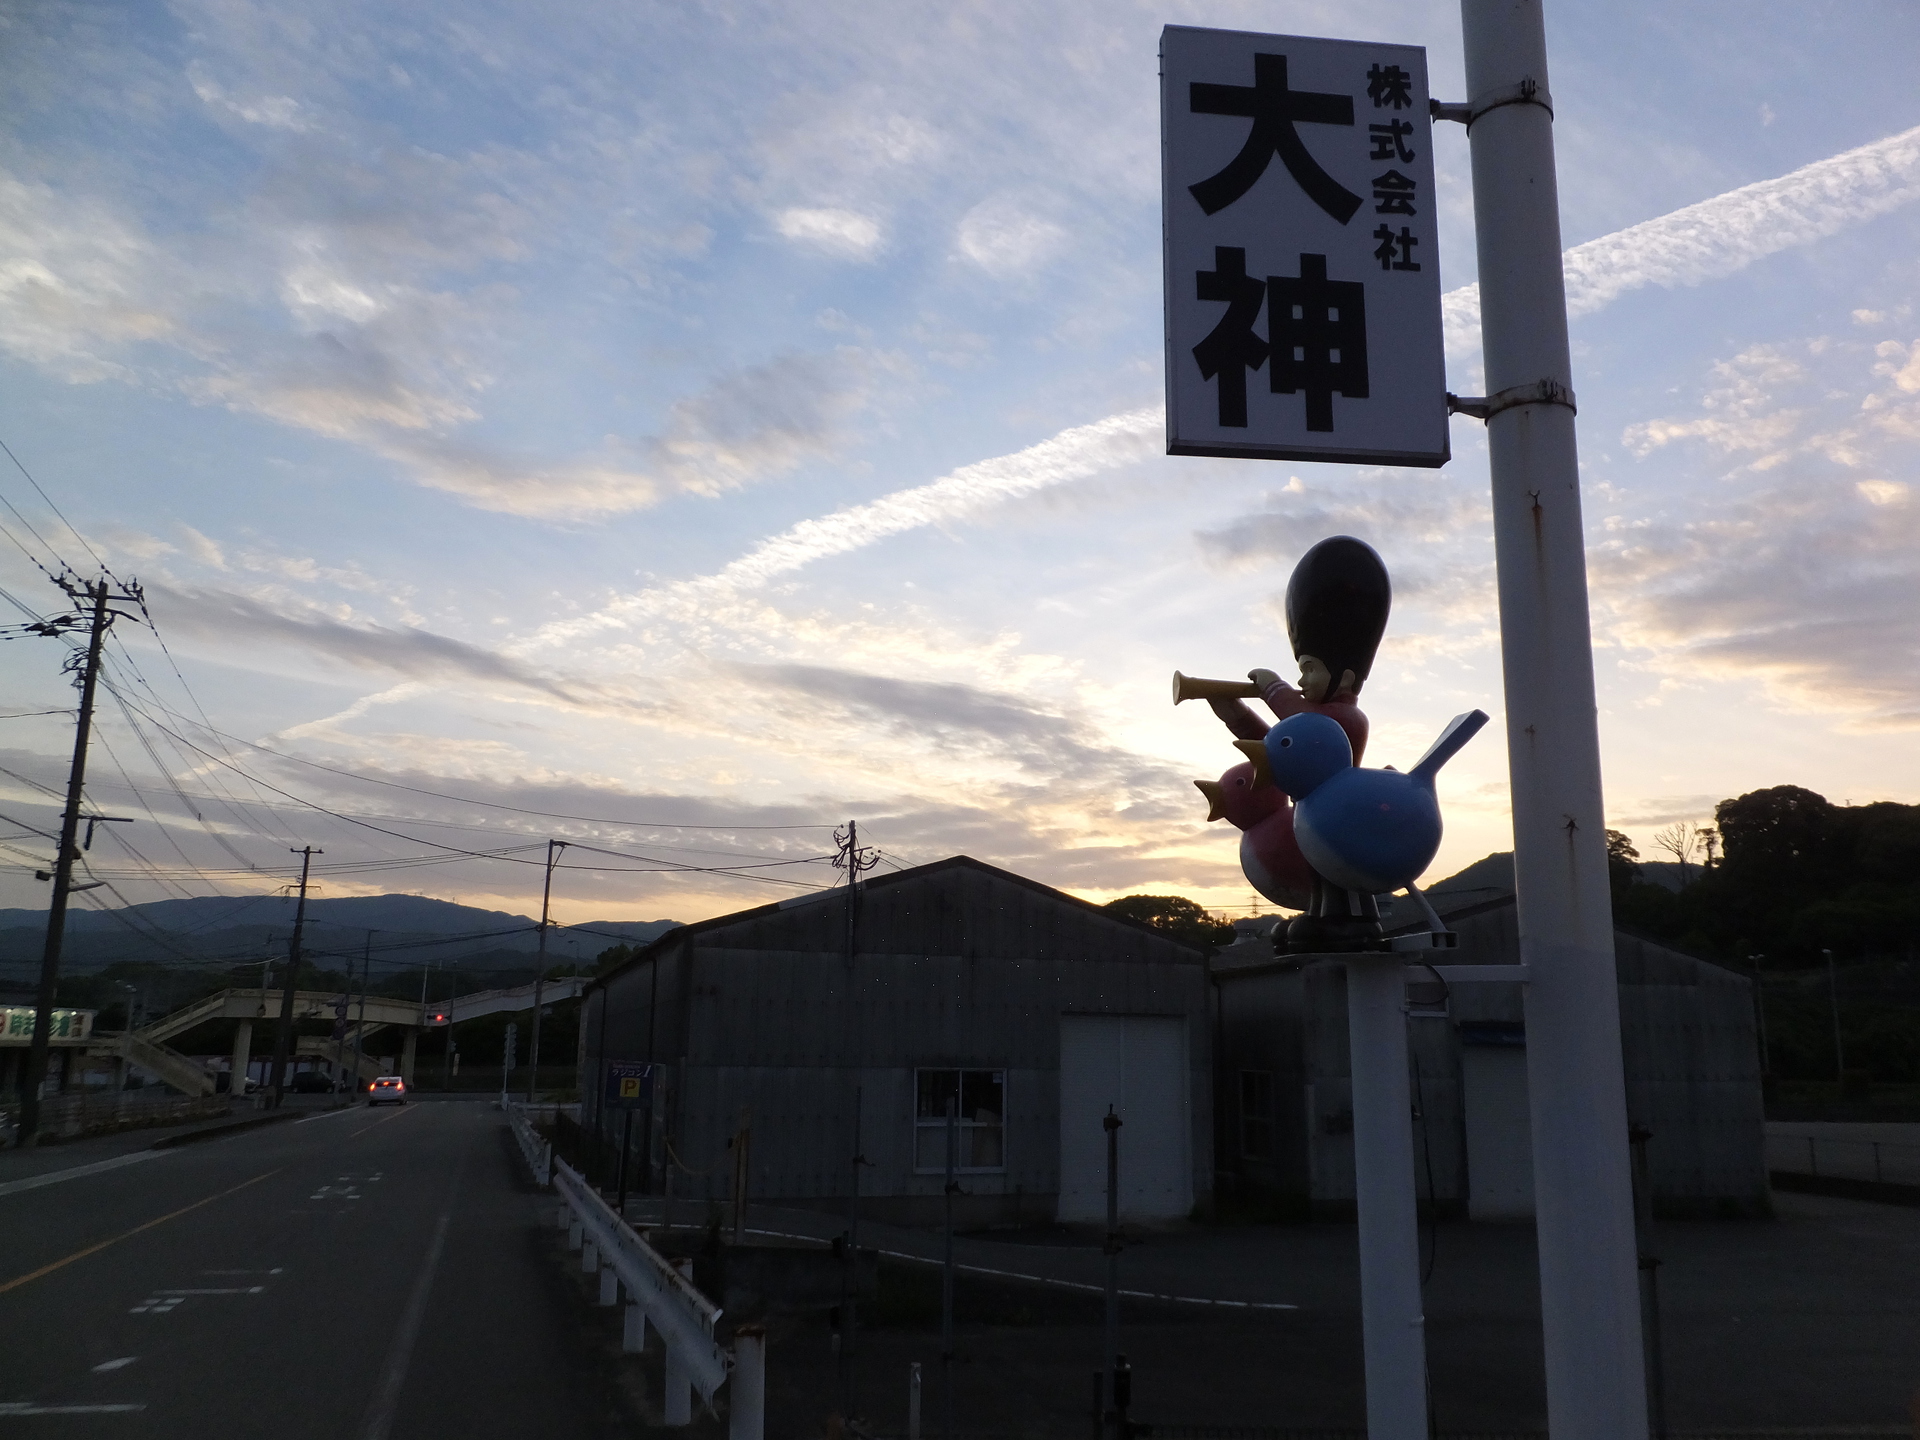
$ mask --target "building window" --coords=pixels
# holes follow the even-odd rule
[[[947,1161],[947,1117],[950,1104],[955,1107],[955,1171],[960,1172],[1004,1171],[1004,1070],[920,1069],[916,1073],[915,1170],[921,1173],[944,1173]]]
[[[1274,1155],[1273,1078],[1270,1072],[1242,1071],[1240,1077],[1241,1115],[1241,1155],[1251,1160],[1271,1160]]]

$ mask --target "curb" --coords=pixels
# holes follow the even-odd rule
[[[262,1116],[255,1116],[235,1121],[212,1125],[164,1137],[154,1142],[147,1149],[162,1150],[205,1140],[215,1139],[271,1124],[293,1119],[304,1113],[299,1111],[282,1111]]]
[[[1770,1174],[1771,1185],[1776,1190],[1821,1195],[1913,1207],[1920,1206],[1920,1186],[1848,1177],[1811,1175],[1803,1172],[1772,1170]]]

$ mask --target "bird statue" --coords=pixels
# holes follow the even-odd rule
[[[1486,724],[1489,717],[1478,709],[1456,717],[1409,772],[1356,767],[1346,730],[1329,716],[1309,712],[1292,716],[1272,726],[1262,740],[1235,741],[1254,767],[1257,787],[1267,782],[1293,799],[1293,836],[1311,868],[1333,885],[1361,895],[1386,894],[1416,881],[1438,852],[1443,826],[1435,788],[1436,772]]]
[[[1244,876],[1259,894],[1280,907],[1299,910],[1309,905],[1314,876],[1294,837],[1293,803],[1277,786],[1257,784],[1255,766],[1244,762],[1226,769],[1218,781],[1197,780],[1193,782],[1209,802],[1208,822],[1225,818],[1241,831],[1239,857]]]

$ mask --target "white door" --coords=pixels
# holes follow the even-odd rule
[[[1066,1015],[1061,1020],[1060,1108],[1061,1131],[1058,1218],[1062,1221],[1103,1221],[1106,1213],[1106,1134],[1102,1123],[1110,1108],[1123,1121],[1119,1133],[1119,1212],[1125,1220],[1183,1219],[1192,1210],[1191,1118],[1185,1020],[1175,1017]]]
[[[1468,1045],[1461,1048],[1469,1190],[1469,1217],[1476,1220],[1513,1220],[1533,1218],[1534,1206],[1526,1049],[1515,1046]]]

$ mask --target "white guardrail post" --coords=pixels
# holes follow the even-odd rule
[[[765,1391],[765,1332],[760,1326],[742,1325],[736,1329],[734,1343],[734,1366],[730,1384],[729,1440],[762,1440],[764,1427]]]
[[[638,1235],[564,1160],[553,1164],[553,1184],[565,1201],[571,1242],[576,1236],[583,1251],[583,1269],[600,1269],[600,1304],[616,1304],[622,1290],[629,1300],[621,1348],[634,1352],[643,1346],[648,1321],[660,1335],[665,1353],[663,1408],[667,1426],[692,1424],[691,1392],[697,1390],[710,1408],[716,1391],[731,1380],[729,1440],[762,1440],[764,1428],[764,1331],[745,1325],[736,1332],[732,1354],[713,1337],[722,1312],[691,1284],[691,1261],[670,1262]]]

